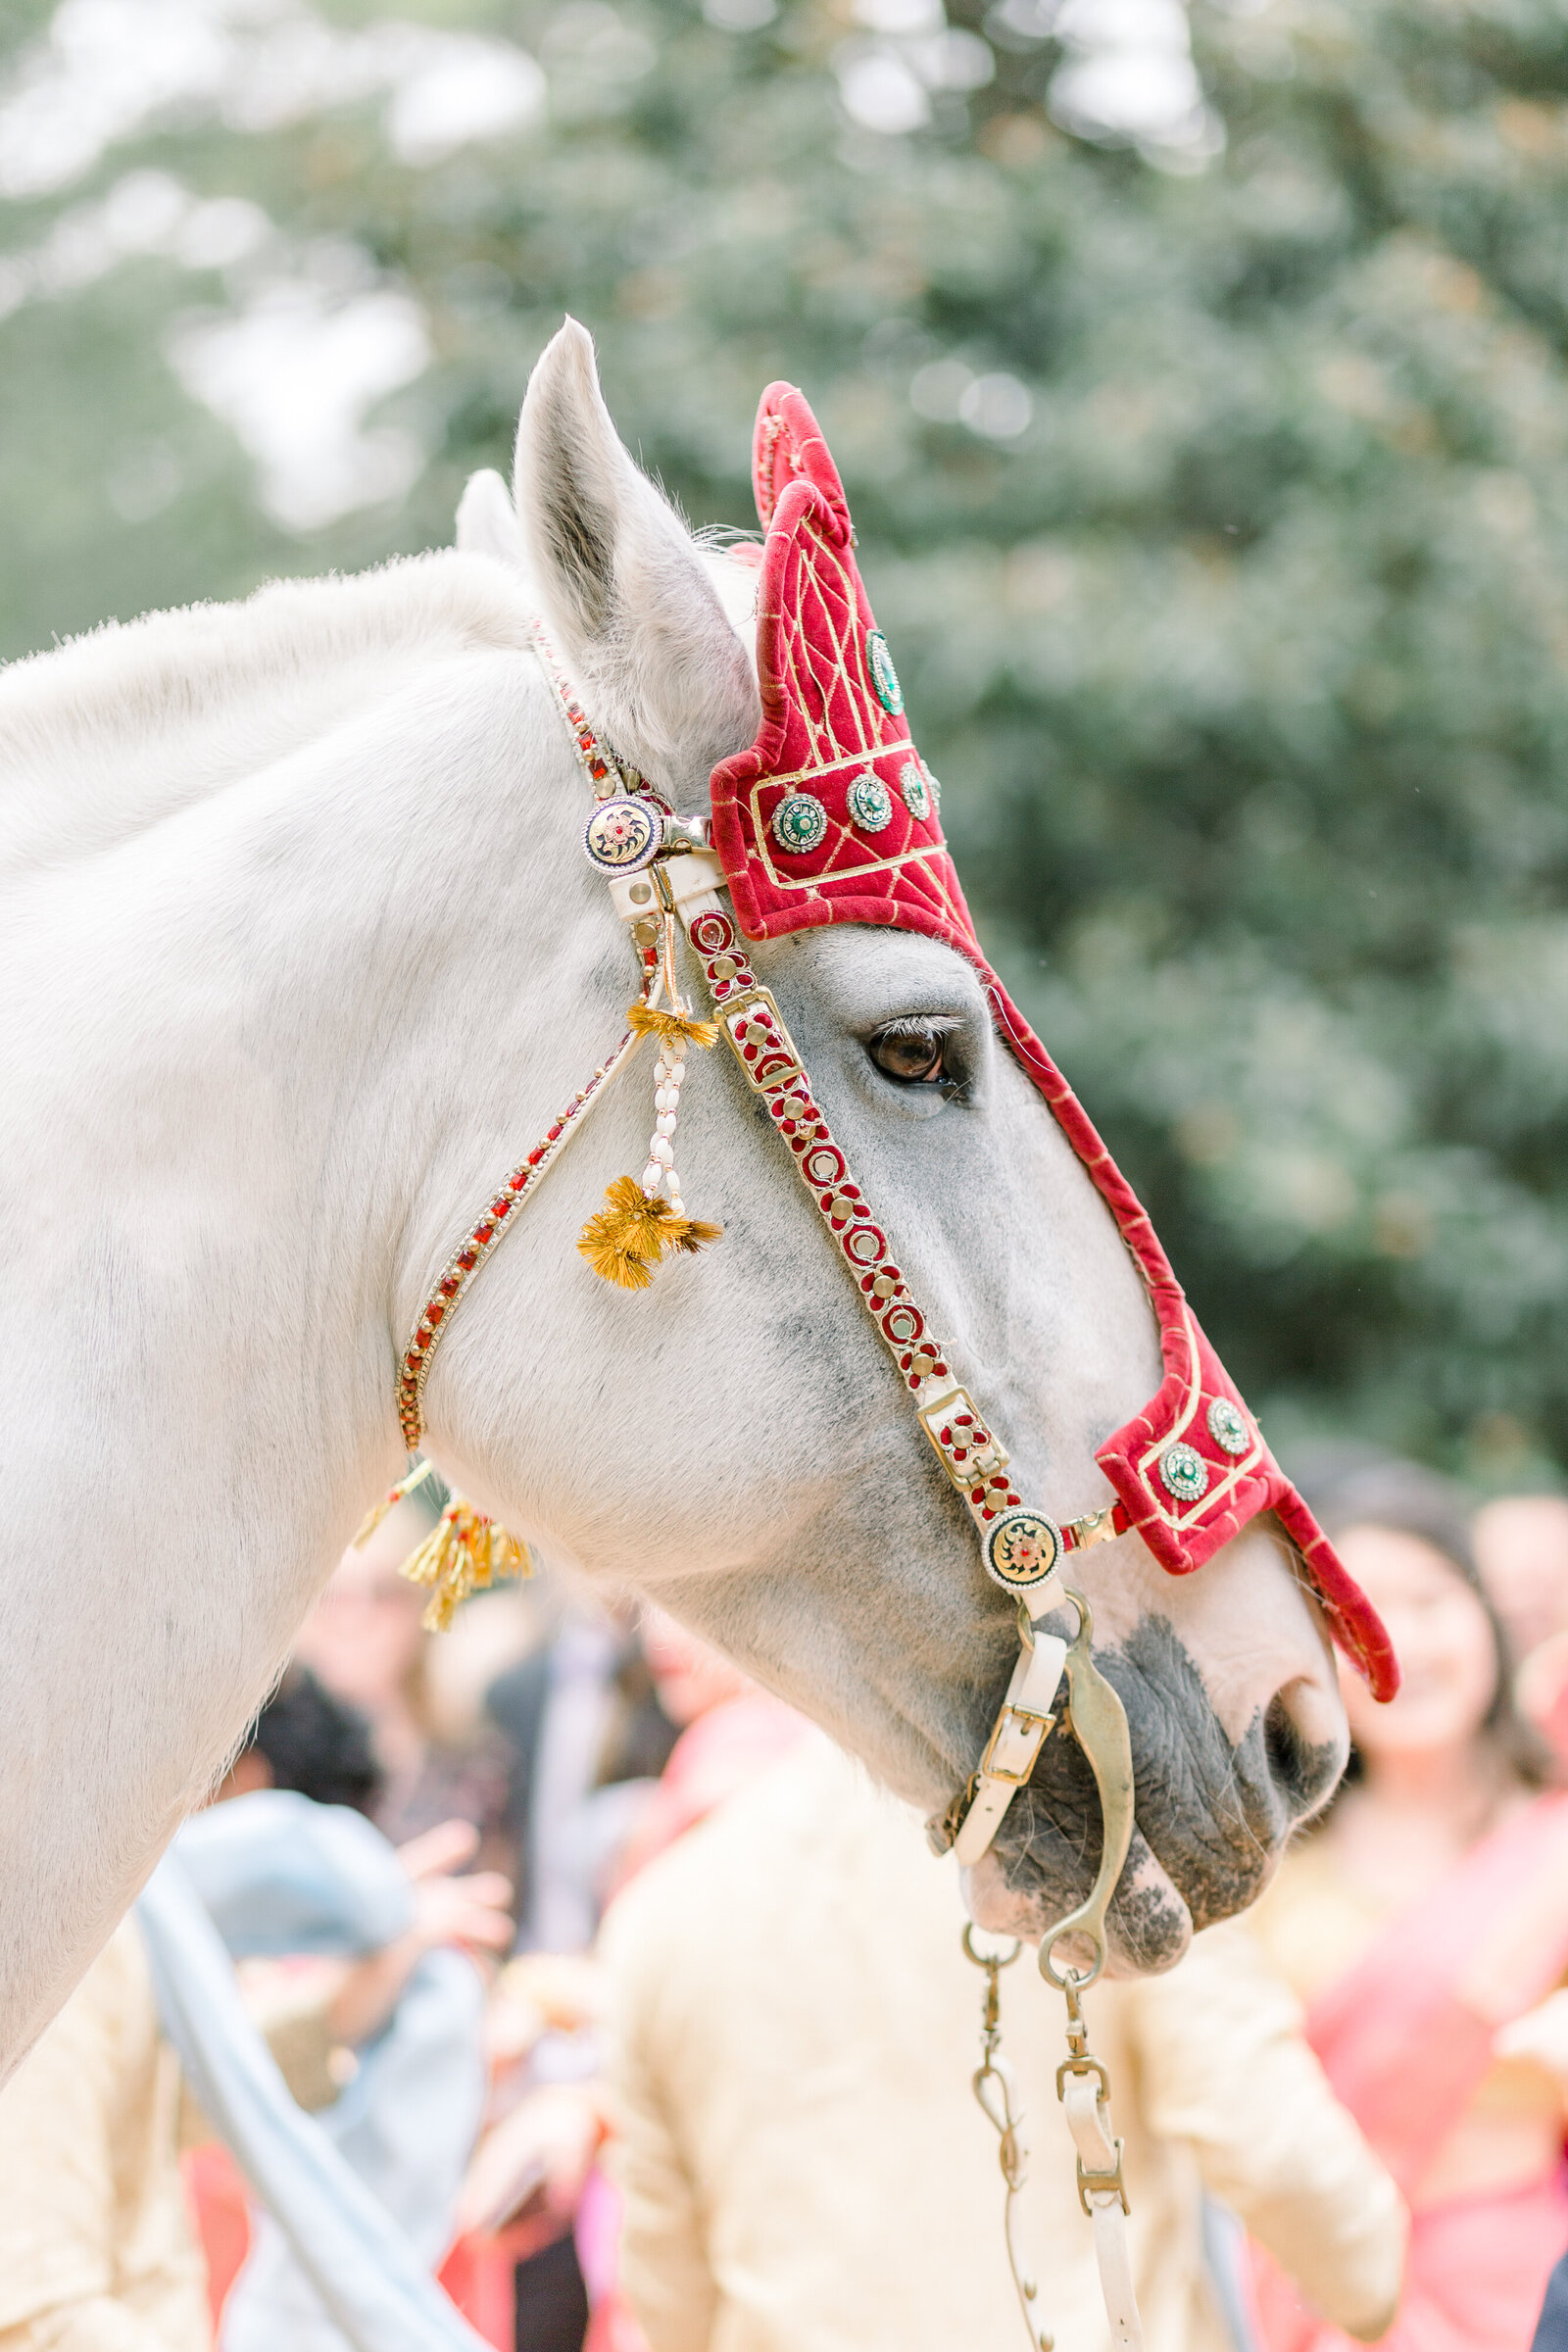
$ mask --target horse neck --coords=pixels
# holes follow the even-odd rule
[[[115,1607],[169,1523],[217,1574],[244,1574],[258,1643],[235,1670],[263,1684],[310,1591],[402,1456],[391,1407],[391,1367],[407,1315],[480,1192],[546,1121],[562,1072],[598,1055],[563,1026],[573,968],[575,774],[530,656],[436,646],[435,655],[314,740],[171,811],[118,844],[31,877],[14,1001],[49,1009],[16,1044],[28,1103],[27,1146],[9,1173],[19,1281],[43,1338],[11,1416],[38,1494],[69,1495]],[[85,1354],[98,1372],[87,1432],[76,1370]],[[534,1003],[534,980],[550,972],[553,997]]]
[[[399,689],[412,671],[450,656],[526,644],[526,609],[518,581],[497,564],[445,552],[400,562],[353,579],[274,582],[241,606],[197,607],[106,626],[52,653],[13,663],[0,672],[0,880],[24,877],[33,866],[100,853],[257,773]]]

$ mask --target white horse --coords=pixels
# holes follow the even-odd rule
[[[705,806],[710,766],[754,737],[759,696],[744,628],[752,575],[700,550],[615,439],[581,329],[566,328],[536,368],[519,425],[514,508],[494,475],[470,488],[457,551],[101,630],[0,678],[0,880],[5,1151],[0,1185],[4,1314],[0,1614],[0,2061],[13,2060],[51,2015],[233,1747],[364,1508],[402,1468],[392,1376],[405,1334],[455,1236],[621,1033],[633,958],[580,848],[585,790],[527,636],[541,611],[605,736],[687,808]],[[682,1167],[692,1212],[723,1220],[724,1242],[636,1296],[598,1282],[572,1245],[605,1181],[642,1160],[647,1086],[621,1082],[464,1305],[428,1381],[428,1450],[462,1490],[597,1587],[651,1594],[811,1714],[907,1798],[940,1807],[974,1765],[1016,1648],[1012,1604],[982,1577],[967,1517],[924,1443],[766,1121],[722,1054],[694,1067],[682,1104]],[[1108,1499],[1093,1449],[1158,1387],[1156,1331],[1140,1280],[1103,1205],[1048,1110],[993,1035],[976,977],[956,953],[909,934],[841,928],[758,949],[836,1127],[949,1340],[1010,1434],[1027,1493],[1067,1513]],[[1130,1536],[1084,1556],[1102,1660],[1129,1707],[1140,1825],[1111,1922],[1125,1962],[1164,1965],[1198,1924],[1249,1901],[1295,1823],[1321,1800],[1343,1765],[1345,1726],[1321,1620],[1276,1533],[1259,1523],[1190,1580],[1171,1580]],[[1075,1747],[1054,1740],[976,1880],[983,1912],[1038,1925],[1082,1898],[1099,1839],[1092,1788]],[[948,1026],[960,1092],[898,1084],[872,1055],[895,1022]]]

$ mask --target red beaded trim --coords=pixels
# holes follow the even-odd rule
[[[1004,1468],[1006,1457],[962,1388],[955,1388],[943,1346],[933,1338],[862,1193],[810,1092],[808,1074],[769,992],[758,982],[736,925],[722,909],[710,906],[691,915],[688,929],[722,1026],[748,1081],[764,1102],[822,1222],[854,1278],[868,1312],[906,1386],[926,1402],[920,1418],[972,1516],[981,1528],[1022,1501]],[[1125,1505],[1118,1502],[1061,1528],[1063,1550],[1069,1552],[1125,1532],[1130,1520]]]
[[[926,1428],[974,1518],[982,1527],[1022,1500],[1002,1466],[982,1475],[965,1470],[971,1455],[987,1456],[994,1445],[989,1432],[978,1426],[961,1393],[949,1391],[953,1377],[943,1346],[928,1334],[927,1322],[899,1268],[888,1258],[889,1244],[809,1089],[809,1080],[770,996],[757,981],[736,926],[724,912],[710,907],[694,915],[688,929],[727,1038],[750,1083],[763,1099],[800,1176],[906,1386],[919,1397],[931,1383],[939,1384],[931,1402],[954,1393],[953,1421]]]
[[[551,644],[537,620],[529,622],[535,651],[566,724],[577,760],[588,777],[598,802],[625,795],[650,799],[670,814],[670,804],[635,769],[600,743]]]
[[[471,1280],[501,1241],[514,1212],[569,1139],[572,1121],[641,1041],[638,1033],[628,1030],[615,1050],[549,1128],[545,1136],[504,1179],[486,1208],[447,1261],[419,1316],[403,1356],[397,1382],[396,1400],[401,1429],[410,1452],[416,1450],[422,1436],[422,1394],[430,1365],[446,1323]]]

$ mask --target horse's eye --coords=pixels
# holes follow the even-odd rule
[[[872,1039],[869,1050],[874,1062],[885,1074],[902,1083],[932,1084],[941,1082],[947,1074],[946,1061],[948,1040],[946,1032],[924,1022],[911,1021],[884,1031]]]

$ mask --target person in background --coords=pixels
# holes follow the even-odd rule
[[[517,2343],[532,2352],[579,2352],[590,2316],[571,2222],[603,2125],[599,2102],[598,1980],[588,1955],[625,1843],[646,1807],[677,1735],[659,1704],[634,1620],[570,1598],[557,1599],[557,1618],[547,1640],[494,1680],[485,1696],[485,1714],[506,1740],[510,1760],[507,1823],[519,1862],[518,1959],[506,1973],[492,2016],[502,2059],[490,2132],[480,2148],[462,2208],[471,2230],[493,2235],[496,2263],[506,2260]],[[502,2230],[499,2218],[521,2206],[521,2216]]]
[[[453,1819],[384,1855],[383,1878],[397,1866],[412,1897],[401,1931],[369,1949],[346,1932],[341,1948],[240,1959],[238,1973],[248,2012],[263,2031],[292,2094],[307,2111],[327,2117],[357,2079],[359,2051],[384,2034],[429,1954],[455,1948],[482,1958],[504,1954],[512,1937],[509,1883],[497,1873],[472,1873],[478,1835],[469,1823]],[[215,1795],[226,1822],[229,1801],[269,1790],[310,1800],[310,1805],[373,1815],[381,1782],[366,1719],[295,1660],[262,1710],[245,1746]],[[216,2328],[257,2234],[257,2216],[233,2158],[221,2141],[205,2138],[184,2153],[183,2167],[207,2260],[210,2304]],[[243,1892],[249,1867],[277,1872],[285,1847],[304,1871],[318,1817],[307,1812],[296,1831],[281,1819],[269,1836],[261,1816],[228,1871],[250,1928],[280,1899],[305,1918],[304,1882],[263,1877],[248,1898]],[[244,2290],[253,2309],[229,2311],[227,2331],[247,2341],[274,2325],[289,2325],[300,2337],[311,2322],[297,2310],[279,2320],[274,2305],[295,2292],[286,2250],[263,2222],[263,2277],[254,2266]],[[350,1876],[376,1863],[334,1831],[308,1875],[327,1904],[335,1852]],[[363,2125],[347,2147],[363,2175],[368,2145]],[[389,2179],[396,2168],[388,2145],[373,2155]],[[205,1836],[197,1826],[181,1833],[177,1851]]]
[[[381,1787],[381,1773],[372,1752],[368,1722],[358,1709],[333,1696],[311,1670],[296,1660],[288,1666],[275,1690],[262,1707],[245,1743],[214,1796],[221,1802],[265,1788],[299,1792],[321,1804],[340,1805],[372,1817]]]
[[[1507,1641],[1481,1586],[1469,1542],[1465,1496],[1415,1464],[1363,1459],[1319,1476],[1306,1491],[1321,1521],[1389,1627],[1405,1678],[1394,1702],[1376,1706],[1352,1673],[1341,1673],[1354,1744],[1351,1778],[1321,1825],[1289,1854],[1250,1923],[1267,1954],[1306,2004],[1307,2034],[1335,2089],[1396,2180],[1413,2214],[1406,2282],[1389,2352],[1517,2352],[1528,2343],[1549,2270],[1568,2240],[1568,2189],[1563,2169],[1568,2045],[1560,1987],[1568,1968],[1568,1796],[1551,1788],[1551,1757],[1512,1704]],[[1345,2336],[1308,2308],[1263,2256],[1254,2265],[1258,2306],[1269,2352],[1337,2352]]]
[[[812,1731],[790,1755],[650,1866],[611,1908],[604,1936],[617,2137],[609,2152],[624,2197],[620,2276],[653,2352],[941,2352],[1022,2343],[1022,2325],[1005,2255],[998,2135],[972,2095],[985,1980],[960,1947],[966,1918],[956,1862],[931,1858],[919,1818]],[[1388,2323],[1397,2294],[1405,2221],[1394,2186],[1329,2090],[1300,2034],[1298,2007],[1235,1924],[1206,1932],[1168,1976],[1097,1985],[1087,2005],[1094,2049],[1108,2065],[1131,2202],[1131,2253],[1150,2352],[1230,2352],[1234,2340],[1204,2259],[1204,2188],[1246,2217],[1340,2322],[1370,2339]],[[1109,2337],[1068,2128],[1054,2093],[1066,2014],[1026,1949],[1001,1976],[1003,2051],[1016,2085],[1029,2160],[1017,2219],[1023,2268],[1040,2288],[1030,2319],[1076,2352],[1107,2352]]]
[[[252,2237],[252,2221],[232,2159],[183,2098],[180,2070],[161,2028],[141,1916],[129,1915],[0,2095],[0,2347],[5,2352],[209,2352],[214,2324]],[[457,1948],[503,1951],[512,1937],[505,1880],[462,1875],[475,1840],[468,1824],[447,1824],[396,1858],[356,1814],[373,1797],[376,1777],[365,1725],[299,1668],[291,1668],[218,1794],[226,1800],[184,1825],[174,1848],[242,1943],[276,1923],[280,1903],[307,1910],[330,1892],[338,1858],[363,1880],[372,1859],[382,1883],[373,1904],[396,1927],[378,1946],[302,1962],[243,1962],[251,2009],[297,2098],[325,2120],[358,2071],[353,2051],[375,2040],[379,2066],[398,2038],[391,2027],[408,1986],[421,1986],[424,2046],[455,2037],[431,2012],[430,1957]],[[181,2176],[180,2141],[200,2133],[186,2159],[214,2277],[192,2230]],[[364,2120],[344,2150],[363,2177]],[[262,2344],[303,2343],[306,2335],[270,2333],[262,2312]],[[477,2071],[478,1987],[469,1998]],[[345,1825],[332,1830],[313,1852],[312,1825]]]
[[[641,2352],[641,2336],[619,2297],[614,2271],[619,2203],[594,2157],[612,2124],[599,2072],[603,1979],[596,1960],[535,1951],[520,1956],[505,1974],[501,2004],[520,2025],[533,2015],[532,2036],[518,2038],[532,2059],[526,2092],[497,2120],[474,2158],[461,2210],[475,2222],[524,2209],[524,2224],[508,2241],[534,2249],[517,2271],[517,2344],[533,2352],[576,2352],[585,2339],[592,2352]],[[638,1677],[622,1668],[619,1751],[648,1753],[674,1738],[657,1786],[642,1781],[617,1850],[604,1856],[617,1887],[795,1744],[807,1727],[792,1709],[760,1690],[723,1656],[652,1608],[641,1620]],[[554,1697],[569,1725],[584,1696],[565,1675]],[[583,2058],[575,2077],[549,2058],[553,2040]],[[605,1890],[566,1879],[565,1892],[600,1907]],[[606,1685],[599,1701],[612,1725],[618,1712]],[[574,2293],[568,2304],[564,2283],[569,2255]],[[581,1720],[574,1725],[577,1755],[586,1752]]]
[[[178,2159],[181,2073],[161,2029],[141,1928],[130,1914],[0,2093],[0,2352],[210,2352],[212,2338],[203,2257],[188,2217]]]
[[[1471,1532],[1484,1588],[1507,1632],[1518,1668],[1514,1691],[1524,1715],[1539,1728],[1558,1757],[1568,1763],[1568,1498],[1556,1494],[1497,1497],[1478,1511]]]
[[[757,1685],[731,1661],[655,1607],[644,1611],[640,1637],[661,1711],[680,1730],[650,1801],[627,1841],[615,1878],[616,1892],[663,1850],[793,1748],[808,1727],[797,1711]]]
[[[508,1759],[504,1743],[493,1728],[477,1729],[467,1738],[446,1737],[431,1699],[428,1635],[421,1622],[427,1595],[399,1573],[434,1522],[432,1501],[422,1488],[395,1507],[364,1543],[348,1548],[300,1635],[295,1655],[335,1698],[357,1709],[368,1725],[371,1750],[382,1781],[370,1817],[396,1846],[455,1819],[468,1822],[477,1834],[477,1863],[516,1881],[516,1850],[508,1830]]]
[[[589,1949],[627,1838],[633,1833],[677,1737],[678,1727],[661,1707],[635,1621],[568,1600],[549,1640],[494,1681],[485,1697],[486,1714],[506,1739],[512,1762],[507,1818],[520,1863],[519,1950],[565,1954]]]
[[[1521,1662],[1549,1639],[1568,1631],[1568,1496],[1556,1493],[1499,1496],[1483,1505],[1475,1514],[1471,1532],[1475,1556],[1486,1592],[1508,1634],[1514,1657]]]

